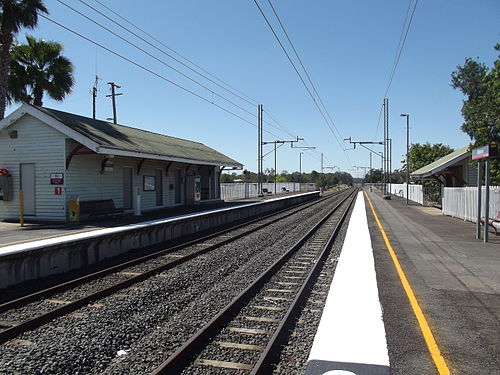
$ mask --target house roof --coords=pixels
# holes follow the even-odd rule
[[[429,177],[447,168],[452,165],[457,163],[467,158],[470,154],[469,150],[469,146],[465,146],[427,165],[411,173],[411,177],[416,178],[424,178]]]
[[[0,123],[0,128],[7,126],[18,118],[27,113],[51,125],[77,141],[83,144],[99,154],[108,154],[174,161],[196,164],[220,165],[238,168],[243,168],[242,164],[211,148],[201,143],[173,137],[136,128],[107,122],[43,107],[38,107],[25,104],[5,119],[4,122],[21,110],[7,125]]]

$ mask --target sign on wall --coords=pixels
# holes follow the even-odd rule
[[[64,173],[51,173],[50,176],[50,184],[53,185],[63,185],[64,183]]]

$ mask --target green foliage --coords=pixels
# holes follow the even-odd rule
[[[48,13],[42,0],[0,0],[0,120],[4,118],[5,111],[7,103],[7,87],[8,83],[11,49],[14,38],[21,28],[27,28],[32,29],[37,26],[39,14]]]
[[[364,182],[367,183],[381,183],[382,181],[382,170],[380,169],[372,169],[365,175]]]
[[[15,46],[12,50],[11,57],[10,74],[8,84],[8,97],[13,101],[22,101],[39,106],[43,105],[42,99],[45,92],[54,100],[61,101],[71,92],[74,83],[73,72],[73,65],[67,58],[61,55],[63,47],[60,43],[50,41],[38,40],[30,36],[26,36],[27,44],[19,45]]]
[[[457,70],[452,73],[451,78],[453,88],[458,89],[466,96],[462,108],[462,113],[464,121],[460,129],[468,134],[472,141],[471,147],[473,148],[492,143],[500,144],[500,59],[495,60],[493,68],[489,69],[485,65],[467,57],[463,66],[457,66]],[[496,185],[500,185],[500,164],[498,159],[493,161],[490,169],[491,183]],[[495,44],[495,50],[500,51],[500,44]]]
[[[409,157],[409,166],[410,172],[417,170],[454,151],[453,149],[446,145],[441,144],[443,143],[433,144],[428,143],[422,144],[417,143],[410,146]]]
[[[340,184],[352,185],[353,181],[353,177],[349,173],[343,172],[339,172],[323,174],[316,171],[309,173],[289,172],[285,170],[276,176],[277,182],[291,182],[314,183],[319,187],[326,188]],[[237,181],[255,183],[257,182],[257,174],[249,171],[243,171],[240,175],[234,172],[230,174],[226,173],[221,173],[221,183],[229,183]],[[274,169],[266,169],[264,172],[263,181],[266,182],[274,182]]]

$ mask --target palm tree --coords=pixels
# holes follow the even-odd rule
[[[14,101],[24,101],[37,106],[43,106],[42,98],[45,92],[54,100],[61,101],[71,92],[74,83],[73,72],[73,65],[67,58],[61,55],[63,47],[60,43],[50,41],[38,40],[31,36],[26,36],[27,44],[13,47],[11,57],[10,74],[8,84],[8,98]]]
[[[0,120],[4,118],[7,100],[6,96],[10,62],[10,55],[12,44],[14,37],[22,27],[32,29],[36,27],[38,22],[38,13],[48,13],[44,5],[42,0],[0,0]]]

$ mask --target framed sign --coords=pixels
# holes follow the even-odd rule
[[[472,151],[472,159],[475,160],[489,158],[493,158],[497,156],[498,154],[497,144],[490,144],[489,145],[485,145],[480,147],[474,148]]]
[[[143,176],[143,190],[146,191],[155,191],[156,187],[155,186],[155,176],[145,176],[147,175]]]
[[[50,176],[50,184],[53,185],[63,185],[64,183],[64,173],[51,173]]]

